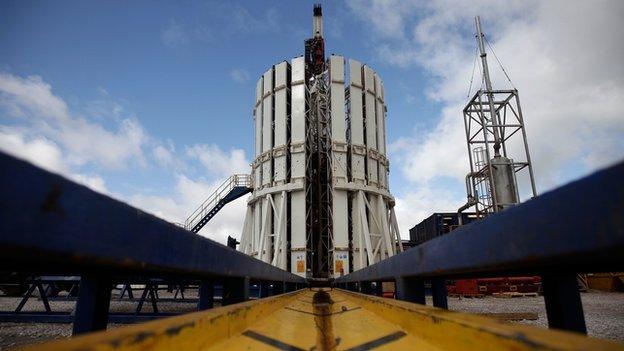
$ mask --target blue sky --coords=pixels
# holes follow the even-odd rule
[[[255,81],[270,65],[302,54],[303,40],[310,35],[312,1],[256,1],[107,1],[0,1],[0,148],[177,222],[232,171],[245,171],[252,154],[252,110]],[[471,6],[421,1],[363,1],[323,3],[326,51],[369,63],[385,81],[388,110],[387,134],[391,152],[391,188],[397,200],[402,232],[433,211],[452,211],[464,201],[462,178],[468,167],[461,129],[461,113],[471,73],[474,46],[472,16],[483,14],[486,31],[521,93],[540,191],[551,188],[623,158],[622,97],[624,74],[621,69],[622,43],[609,30],[617,31],[616,15],[621,14],[623,5],[616,1],[589,6],[579,2],[515,2],[507,6],[481,0]],[[240,231],[245,201],[238,202],[203,232],[221,241],[228,233]],[[579,13],[585,14],[584,23],[600,24],[602,43],[591,53],[568,55],[580,48],[574,39],[584,35],[572,25]],[[552,99],[564,109],[543,104],[541,97],[556,88],[565,96]],[[497,86],[508,87],[500,72],[493,72]],[[578,105],[578,96],[588,97],[595,104]]]

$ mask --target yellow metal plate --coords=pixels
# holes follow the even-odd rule
[[[235,305],[93,334],[31,347],[32,350],[280,350],[462,350],[624,350],[624,345],[612,342],[590,338],[579,334],[549,330],[534,327],[501,323],[491,318],[448,311],[400,301],[375,297],[339,290],[302,290],[297,292]]]

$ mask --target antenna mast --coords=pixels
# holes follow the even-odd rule
[[[493,92],[487,61],[487,55],[484,44],[484,35],[481,28],[480,16],[475,16],[475,22],[477,34],[476,35],[479,48],[487,94],[489,104],[490,116],[494,137],[494,145],[493,147],[495,156],[500,156],[500,152],[501,142],[500,138],[498,116],[495,108]]]

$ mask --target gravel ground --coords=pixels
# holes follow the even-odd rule
[[[0,323],[0,351],[8,350],[17,346],[42,342],[48,340],[63,338],[71,336],[72,328],[71,324],[45,323]],[[196,303],[188,302],[159,302],[158,307],[160,312],[176,312],[180,313],[196,311]],[[134,313],[137,305],[136,301],[118,301],[114,298],[111,300],[110,311],[120,313]],[[75,301],[50,301],[51,311],[64,312],[70,312],[74,309]],[[21,298],[16,298],[0,296],[0,311],[7,311],[14,310],[20,302]],[[42,302],[35,298],[31,298],[24,307],[22,311],[44,311]],[[195,290],[185,291],[185,298],[190,299],[197,298],[197,293]],[[142,311],[148,313],[153,311],[150,301],[146,301],[143,306]],[[165,298],[170,298],[174,296],[169,293],[160,291],[158,297]],[[123,324],[108,324],[109,329],[123,326]],[[140,297],[141,290],[135,290],[135,298]]]
[[[582,294],[582,299],[589,336],[624,341],[624,293],[587,292]],[[547,327],[546,313],[542,297],[502,298],[484,297],[486,298],[449,298],[449,309],[458,311],[476,313],[499,313],[532,312],[538,315],[538,320],[517,322],[542,327]],[[16,346],[71,336],[71,324],[17,323],[0,323],[0,351],[9,349]],[[159,309],[164,312],[189,312],[195,309],[195,303],[181,303],[159,302]],[[120,301],[112,300],[111,305],[111,312],[133,312],[136,307],[136,302]],[[74,306],[74,301],[50,301],[52,311],[71,311]],[[13,310],[19,302],[18,298],[0,297],[0,310]],[[33,311],[42,310],[42,303],[32,298],[25,307],[23,311]],[[151,305],[147,302],[143,308],[143,312],[152,312]],[[190,291],[186,294],[186,298],[196,298],[196,292]],[[108,329],[122,326],[118,324],[110,324]],[[160,293],[161,297],[171,297],[166,293]],[[430,298],[427,304],[432,304]]]
[[[624,342],[624,293],[590,292],[581,294],[586,323],[589,335],[594,337],[615,340]],[[516,322],[547,328],[547,317],[543,297],[498,298],[489,297],[483,298],[449,298],[449,309],[463,312],[480,313],[503,313],[532,312],[538,315],[538,320],[527,320]]]

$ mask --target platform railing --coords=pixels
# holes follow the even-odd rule
[[[143,211],[13,157],[0,152],[0,272],[14,272],[32,275],[55,275],[80,276],[80,289],[73,321],[75,334],[105,329],[108,321],[108,312],[113,282],[150,278],[181,279],[195,282],[200,286],[198,308],[203,309],[213,305],[213,291],[215,282],[223,286],[223,305],[240,302],[248,299],[250,279],[261,284],[261,295],[266,296],[269,283],[275,293],[292,290],[305,283],[303,278],[246,255],[228,247],[198,235]]]
[[[509,275],[541,275],[549,327],[586,333],[584,317],[576,277],[579,272],[612,272],[624,270],[624,162],[618,164],[548,192],[524,203],[459,228],[450,233],[427,242],[385,260],[336,279],[336,285],[350,289],[370,292],[372,282],[376,282],[395,281],[397,298],[418,303],[425,304],[425,281],[431,281],[434,306],[447,308],[447,293],[445,283],[446,279]]]

